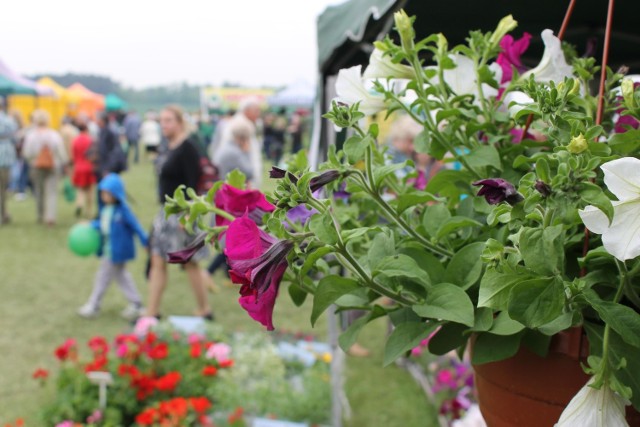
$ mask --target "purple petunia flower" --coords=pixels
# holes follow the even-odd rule
[[[168,263],[184,264],[190,261],[193,256],[205,245],[207,233],[203,232],[198,234],[192,244],[187,247],[177,251],[168,253]]]
[[[513,185],[504,179],[498,178],[492,178],[490,179],[486,179],[475,182],[471,185],[483,187],[477,193],[478,196],[484,196],[487,202],[488,203],[494,205],[505,201],[511,205],[514,205],[524,199],[522,195],[518,193]]]

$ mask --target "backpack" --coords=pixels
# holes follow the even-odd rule
[[[207,193],[212,187],[215,182],[219,180],[218,168],[214,166],[206,155],[201,155],[199,160],[200,166],[200,175],[197,186],[196,191],[197,195],[203,195]]]
[[[37,156],[34,161],[33,166],[36,168],[46,170],[52,170],[54,167],[54,159],[53,154],[50,148],[47,144],[44,144],[40,150]]]

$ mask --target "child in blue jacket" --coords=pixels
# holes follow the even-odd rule
[[[99,312],[102,299],[111,282],[115,279],[129,302],[128,306],[121,312],[122,316],[128,319],[135,319],[142,312],[142,300],[131,275],[125,268],[126,262],[133,259],[135,255],[134,235],[138,236],[143,246],[148,246],[148,237],[126,202],[126,195],[123,182],[118,174],[110,173],[103,178],[97,186],[100,193],[98,218],[92,222],[92,226],[100,231],[102,240],[98,255],[102,257],[101,263],[95,278],[92,294],[86,304],[78,309],[78,315],[88,318],[96,316]]]

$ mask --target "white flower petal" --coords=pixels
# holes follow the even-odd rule
[[[602,239],[603,245],[606,251],[618,259],[622,261],[635,258],[640,255],[640,198],[634,200],[623,202],[614,202],[614,216],[612,224],[602,235]]]
[[[604,181],[607,187],[620,201],[624,201],[640,197],[640,160],[635,158],[625,157],[605,163],[600,167],[604,173]]]
[[[608,219],[604,213],[599,209],[594,206],[590,205],[581,210],[578,211],[580,217],[587,229],[594,233],[599,234],[604,234],[609,228],[610,223]]]
[[[360,102],[359,111],[366,115],[372,115],[387,108],[386,107],[383,96],[379,95],[371,94],[364,84],[361,74],[361,66],[356,66],[346,69],[340,69],[336,83],[337,100],[350,105]]]
[[[600,390],[596,390],[588,385],[593,382],[593,377],[573,398],[563,412],[555,427],[629,427],[625,419],[625,405],[628,404],[626,400],[619,396],[606,386],[602,386]]]
[[[390,78],[401,79],[412,79],[415,75],[414,69],[406,65],[392,63],[389,55],[385,56],[383,52],[376,48],[372,53],[370,57],[369,64],[365,70],[363,78],[368,79],[386,79]]]
[[[535,101],[523,92],[519,91],[510,91],[505,94],[503,98],[503,104],[506,105],[511,116],[515,116],[518,112],[525,108],[525,106],[532,104]],[[515,103],[512,105],[510,104]]]
[[[538,66],[522,75],[521,79],[528,79],[531,74],[534,74],[534,77],[537,82],[547,83],[551,81],[558,83],[564,80],[565,77],[569,77],[573,75],[573,70],[571,66],[567,64],[564,54],[561,48],[561,41],[554,35],[552,30],[547,29],[541,32],[541,36],[545,46],[545,50],[542,58]]]

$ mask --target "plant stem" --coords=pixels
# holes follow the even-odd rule
[[[213,206],[208,206],[208,211],[231,221],[235,221],[236,217],[220,209]]]
[[[610,367],[609,358],[609,344],[611,327],[609,323],[606,323],[603,335],[603,344],[602,359],[604,366],[603,370],[598,374],[603,376],[604,384],[607,385],[608,381],[608,375]],[[615,259],[616,265],[620,274],[620,283],[612,301],[613,303],[618,303],[622,296],[624,289],[628,282],[627,277],[628,271],[625,264],[617,259]]]

